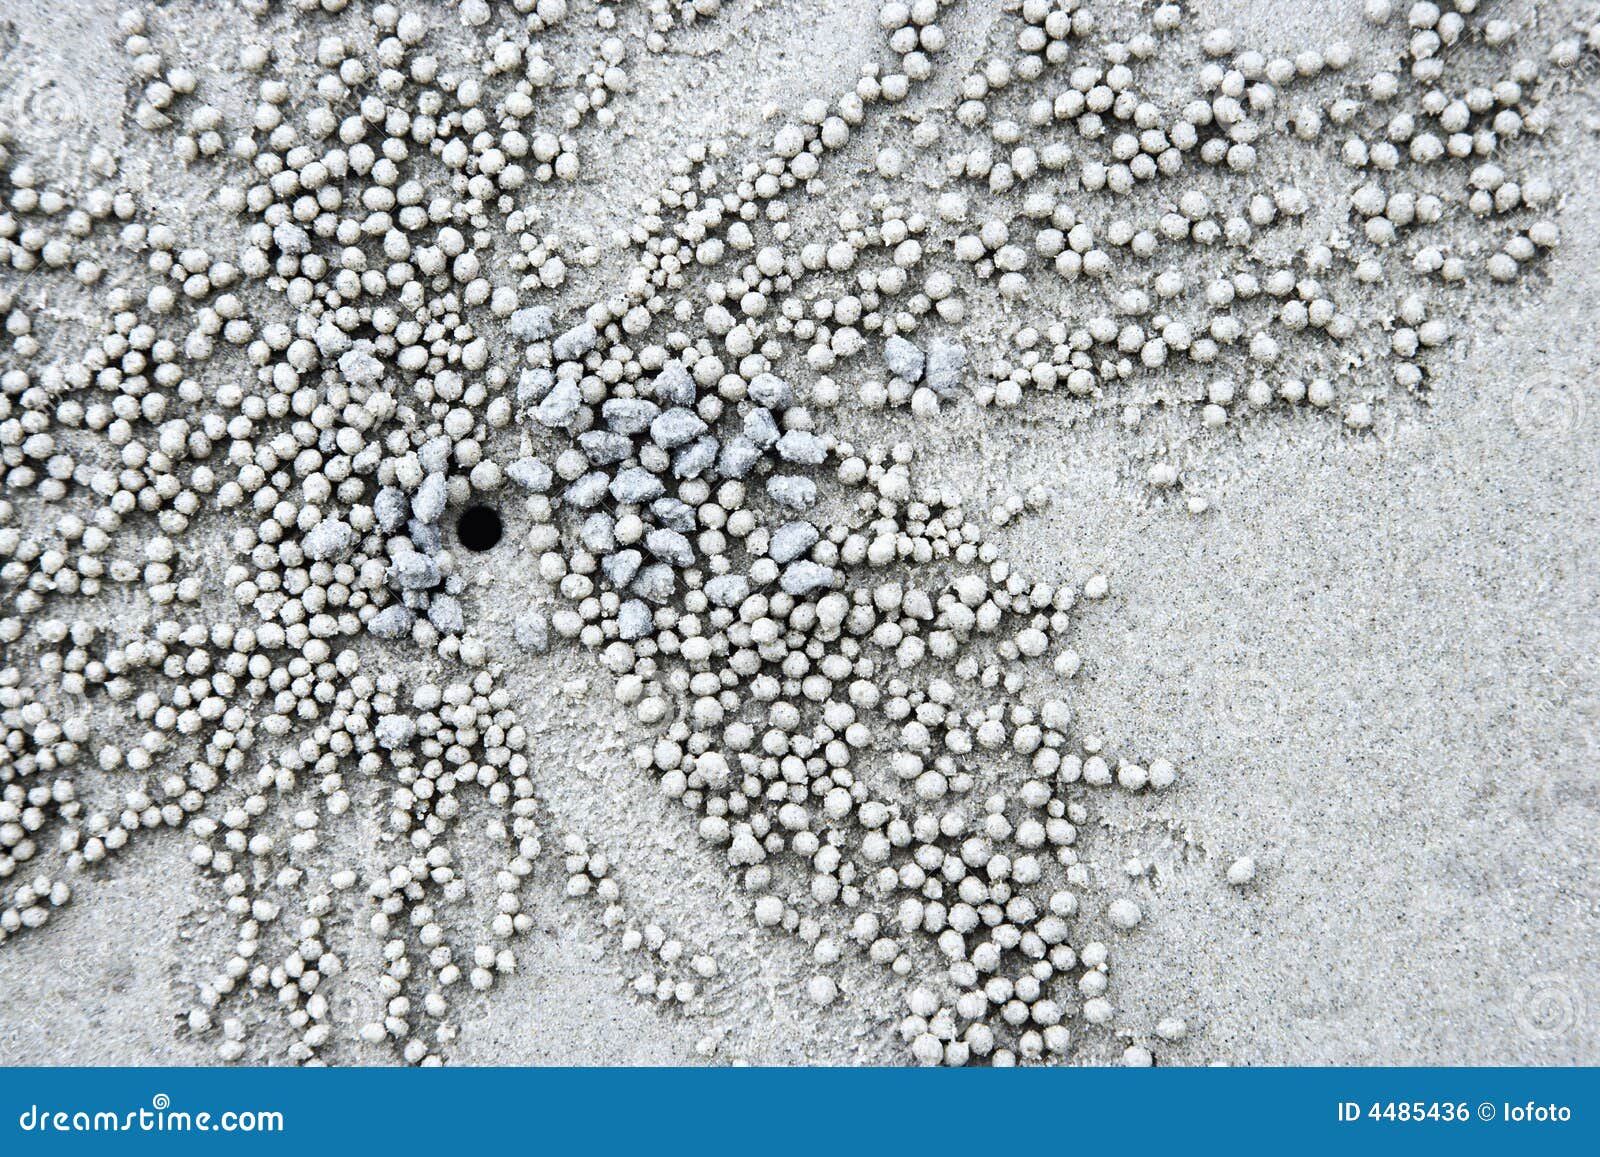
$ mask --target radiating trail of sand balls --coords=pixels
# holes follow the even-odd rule
[[[491,990],[532,926],[522,895],[543,861],[562,856],[568,895],[598,897],[621,952],[649,954],[631,989],[665,1008],[694,1006],[716,955],[624,914],[606,850],[569,835],[550,848],[527,727],[504,671],[575,641],[611,675],[613,701],[652,731],[632,763],[689,812],[748,906],[752,934],[796,937],[816,969],[794,987],[822,1009],[879,966],[906,991],[896,1031],[918,1064],[1055,1060],[1117,1023],[1101,926],[1129,935],[1146,916],[1138,902],[1093,886],[1079,848],[1099,790],[1166,791],[1179,774],[1159,753],[1110,753],[1074,719],[1069,682],[1094,652],[1093,606],[1113,591],[1104,574],[1050,582],[1005,559],[961,496],[919,482],[916,444],[884,435],[879,409],[957,423],[972,406],[1115,414],[1111,428],[1164,430],[1147,484],[1209,508],[1193,440],[1306,406],[1366,431],[1380,410],[1439,387],[1428,371],[1463,289],[1524,278],[1560,239],[1539,160],[1551,67],[1569,75],[1600,43],[1595,29],[1517,57],[1518,30],[1471,3],[1366,4],[1376,55],[1336,42],[1268,56],[1228,29],[1191,29],[1180,8],[1022,0],[965,41],[970,5],[885,3],[877,15],[884,43],[850,89],[775,111],[767,145],[734,135],[674,148],[631,222],[607,243],[564,231],[550,187],[579,180],[612,131],[639,116],[628,68],[698,21],[725,18],[715,0],[579,11],[562,0],[468,1],[451,10],[300,4],[240,32],[235,72],[255,93],[244,117],[226,115],[176,53],[177,12],[121,17],[133,91],[126,117],[208,181],[237,235],[220,254],[185,240],[96,148],[81,178],[61,182],[0,124],[0,253],[9,355],[2,384],[0,768],[0,941],[44,925],[73,888],[145,831],[182,828],[234,925],[234,945],[186,1021],[232,1061],[273,1005],[294,1031],[289,1061],[349,1060],[355,1040],[421,1064],[447,1059],[460,989]],[[483,506],[523,542],[547,591],[524,591],[508,638],[483,637],[473,581],[496,556],[457,520]],[[376,937],[373,1018],[338,1025],[331,1006],[359,936]],[[374,862],[328,864],[321,833],[360,814],[374,828]],[[462,863],[464,810],[487,801],[493,863]],[[46,283],[77,295],[80,324],[41,326]],[[1143,1065],[1188,1029],[1173,1015],[1123,1057]],[[625,270],[599,293],[568,285],[609,258]],[[344,893],[363,897],[365,929],[332,926]],[[487,929],[468,920],[473,888],[496,896]],[[996,506],[997,525],[1047,502],[1043,493]],[[1244,855],[1218,876],[1241,889],[1257,879]],[[935,86],[953,44],[974,66]]]

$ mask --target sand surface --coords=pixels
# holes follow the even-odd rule
[[[1112,748],[1166,753],[1184,768],[1176,788],[1154,799],[1113,794],[1097,807],[1085,854],[1092,880],[1114,879],[1131,856],[1149,868],[1130,888],[1147,915],[1115,968],[1116,1031],[1084,1035],[1073,1059],[1107,1063],[1167,1014],[1187,1018],[1189,1037],[1158,1052],[1161,1063],[1554,1064],[1600,1063],[1600,577],[1600,358],[1592,332],[1600,301],[1600,139],[1585,122],[1600,112],[1600,81],[1580,76],[1538,153],[1560,196],[1561,248],[1519,284],[1457,293],[1461,337],[1435,361],[1433,403],[1391,406],[1374,432],[1356,433],[1315,415],[1280,416],[1213,440],[1204,457],[1210,510],[1197,517],[1145,486],[1113,421],[1077,413],[1065,398],[1032,395],[1018,410],[880,419],[920,443],[924,469],[981,507],[1037,481],[1053,493],[1049,509],[995,535],[1046,579],[1106,573],[1112,594],[1079,616],[1077,718]],[[617,713],[589,656],[561,648],[512,663],[505,680],[534,728],[540,793],[559,824],[604,846],[640,915],[717,950],[723,975],[690,1014],[657,1012],[627,994],[630,965],[611,948],[595,912],[564,900],[558,869],[541,868],[526,896],[537,929],[522,942],[517,972],[485,997],[463,996],[450,1063],[707,1064],[697,1042],[718,1041],[711,1063],[901,1063],[894,986],[860,962],[842,970],[842,999],[820,1010],[800,994],[808,971],[801,946],[759,930],[693,823],[625,758],[645,730]],[[189,866],[183,837],[159,831],[107,867],[83,873],[50,927],[0,946],[0,1062],[81,1064],[214,1063],[214,1045],[180,1028],[201,968],[230,950],[213,883]],[[759,107],[848,84],[877,37],[874,2],[727,4],[717,20],[684,33],[682,52],[643,58],[629,99],[640,115],[577,187],[555,191],[552,217],[606,231],[633,210],[628,188],[680,138],[760,126]],[[165,210],[184,219],[193,174],[163,173],[150,141],[122,130],[123,70],[110,4],[81,0],[59,5],[0,3],[11,45],[0,68],[8,79],[45,61],[75,86],[83,111],[69,128],[116,149]],[[1264,49],[1337,34],[1361,47],[1371,35],[1351,3],[1203,3],[1193,26],[1227,22]],[[484,581],[482,629],[490,635],[534,561],[516,546]],[[1578,6],[1547,4],[1526,43],[1541,52]],[[968,2],[946,21],[954,53],[991,15]],[[186,56],[202,59],[214,26],[239,18],[219,8],[194,25]],[[1252,887],[1231,890],[1220,877],[1241,854],[1259,865]],[[248,1059],[282,1062],[270,1027],[253,1036]],[[358,856],[365,836],[354,823],[328,839]]]

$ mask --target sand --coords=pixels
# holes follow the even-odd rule
[[[1432,405],[1396,407],[1376,433],[1356,434],[1314,414],[1257,424],[1207,451],[1209,512],[1193,517],[1129,472],[1127,440],[1041,396],[1006,414],[968,412],[913,428],[930,472],[974,497],[1041,481],[1057,496],[1047,512],[999,535],[1048,578],[1105,571],[1113,594],[1080,615],[1077,717],[1114,747],[1181,756],[1180,784],[1159,798],[1107,796],[1086,851],[1093,881],[1113,881],[1136,855],[1149,872],[1123,891],[1141,900],[1146,919],[1112,974],[1118,1031],[1084,1035],[1073,1059],[1108,1063],[1167,1014],[1184,1016],[1191,1034],[1157,1059],[1178,1064],[1564,1064],[1600,1062],[1600,780],[1595,769],[1600,723],[1599,357],[1589,329],[1600,305],[1600,139],[1584,123],[1600,109],[1600,84],[1581,76],[1540,153],[1561,197],[1562,248],[1519,285],[1460,295],[1464,335],[1436,363]],[[808,971],[800,945],[756,930],[690,817],[624,759],[644,729],[618,717],[586,655],[560,650],[518,664],[507,678],[528,718],[538,719],[539,789],[559,823],[604,845],[642,915],[716,950],[724,973],[693,1015],[659,1013],[626,995],[629,968],[602,934],[596,911],[567,902],[548,864],[527,892],[538,930],[521,944],[518,972],[487,997],[466,996],[451,1064],[902,1063],[895,987],[857,960],[838,1003],[818,1010],[801,993]],[[230,949],[211,883],[188,866],[184,838],[159,832],[105,868],[85,873],[50,927],[0,946],[0,1063],[212,1064],[215,1046],[179,1029],[196,977]],[[874,3],[830,1],[808,6],[738,4],[685,37],[691,54],[648,58],[634,77],[638,106],[674,94],[564,199],[562,210],[603,229],[633,208],[616,184],[646,171],[674,137],[757,117],[760,104],[829,89],[853,75],[873,36]],[[86,112],[78,125],[151,170],[148,142],[119,136],[120,71],[111,6],[88,0],[46,8],[4,1],[0,13],[16,33],[0,77],[47,59],[79,88]],[[1362,45],[1358,4],[1200,4],[1268,47],[1331,31]],[[530,558],[512,554],[487,583],[485,606],[525,581]],[[1239,855],[1255,857],[1257,880],[1241,891],[1220,882]],[[249,1060],[282,1061],[269,1027],[252,1038]],[[186,174],[158,186],[182,217]],[[958,54],[960,30],[987,17],[966,11],[948,23]],[[1541,5],[1540,28],[1560,26],[1565,5]],[[209,29],[202,20],[189,51],[201,56]]]

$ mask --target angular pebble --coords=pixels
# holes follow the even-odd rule
[[[809,550],[820,538],[820,531],[810,522],[797,521],[784,524],[771,533],[767,551],[768,556],[781,565],[789,563]]]
[[[425,471],[430,473],[447,471],[452,449],[452,442],[448,437],[441,435],[428,440],[417,451],[418,459]]]
[[[568,425],[577,414],[582,405],[581,391],[575,381],[563,380],[557,382],[539,404],[535,412],[536,419],[547,428],[555,429]]]
[[[394,533],[404,525],[409,514],[410,506],[409,500],[402,490],[396,487],[383,487],[375,497],[373,504],[374,515],[381,529],[388,533]]]
[[[674,497],[667,496],[656,499],[651,505],[651,512],[657,524],[684,533],[690,533],[695,530],[697,522],[695,510],[686,503]]]
[[[665,406],[693,406],[697,399],[697,392],[692,377],[680,361],[673,359],[666,363],[656,377],[654,384],[656,396]]]
[[[549,622],[543,611],[536,608],[530,608],[522,613],[513,623],[513,636],[518,646],[543,654],[549,649]]]
[[[538,458],[526,457],[513,462],[507,469],[508,476],[519,485],[532,492],[542,493],[548,491],[554,479],[552,469]]]
[[[573,361],[581,358],[594,348],[598,340],[598,332],[592,323],[586,321],[558,335],[553,344],[552,354],[557,362]]]
[[[818,497],[816,484],[812,479],[802,476],[776,475],[768,479],[766,486],[767,494],[772,500],[785,507],[796,510],[805,510],[816,504]]]
[[[443,514],[447,504],[447,487],[445,475],[441,472],[428,474],[411,500],[412,514],[420,522],[427,525],[436,524]]]
[[[610,429],[616,433],[630,436],[642,433],[660,413],[660,407],[647,399],[637,398],[611,398],[603,403],[601,411],[603,420]]]
[[[967,362],[967,352],[964,346],[939,337],[934,340],[928,352],[924,376],[926,385],[941,396],[951,396],[960,389]]]
[[[318,523],[303,539],[302,546],[306,555],[315,561],[340,560],[350,550],[354,540],[354,532],[349,524],[340,519],[330,518]]]
[[[633,589],[643,598],[658,605],[663,604],[670,600],[676,587],[676,576],[671,566],[664,563],[657,563],[642,568],[632,582]]]
[[[714,605],[725,608],[735,608],[748,597],[750,586],[748,578],[741,574],[725,574],[713,577],[705,582],[704,591],[708,600]]]
[[[695,554],[691,544],[686,536],[674,530],[663,528],[657,528],[648,532],[645,537],[645,544],[650,553],[663,561],[680,568],[691,566],[695,560]]]
[[[423,590],[438,585],[441,575],[440,568],[434,559],[420,552],[412,551],[398,555],[390,564],[391,580],[403,590]]]
[[[442,634],[460,634],[465,628],[464,612],[459,601],[451,595],[445,594],[434,597],[430,602],[428,609],[428,619]]]
[[[665,487],[661,480],[647,470],[637,466],[628,466],[619,471],[610,485],[610,493],[619,502],[637,504],[647,502],[665,493]]]
[[[678,451],[673,459],[672,468],[674,476],[684,480],[698,477],[713,466],[721,445],[715,437],[707,435]]]
[[[726,478],[743,479],[762,457],[762,451],[748,439],[741,436],[733,438],[723,446],[717,465],[718,474]]]
[[[748,386],[748,397],[758,405],[776,410],[784,409],[791,403],[792,391],[788,384],[770,372],[756,374]]]
[[[609,555],[602,559],[601,564],[602,571],[614,586],[620,588],[627,586],[637,574],[642,563],[643,557],[640,551],[630,548]]]
[[[416,550],[427,556],[437,555],[443,546],[442,531],[436,523],[426,523],[414,518],[408,521],[406,532]]]
[[[411,632],[414,621],[413,613],[404,605],[396,603],[384,608],[367,623],[367,631],[375,637],[386,640],[395,640],[408,636]]]
[[[627,436],[607,430],[589,430],[580,435],[578,441],[581,449],[590,462],[596,465],[612,464],[625,460],[633,454],[633,443]]]
[[[743,436],[757,446],[764,449],[772,446],[779,440],[780,431],[770,411],[764,408],[755,408],[746,413],[743,422]]]
[[[651,439],[659,446],[670,450],[690,443],[706,432],[708,428],[705,422],[693,411],[682,407],[675,407],[665,411],[653,420],[650,426]]]
[[[542,341],[550,337],[553,332],[553,311],[548,306],[531,306],[514,311],[509,318],[509,329],[512,336],[517,339],[529,343]]]
[[[525,368],[519,376],[516,393],[518,405],[525,408],[535,405],[548,394],[554,383],[554,376],[551,370],[545,367]]]
[[[350,350],[341,355],[338,362],[340,373],[351,386],[370,387],[376,385],[383,378],[383,364],[366,348],[359,347]]]
[[[601,470],[584,475],[571,484],[563,494],[563,501],[576,509],[591,509],[603,501],[611,478]]]
[[[309,235],[305,229],[291,222],[284,221],[273,228],[273,242],[283,254],[290,256],[300,256],[310,251],[311,243]]]
[[[648,605],[639,599],[629,599],[619,607],[617,617],[619,638],[625,641],[633,641],[644,637],[649,634],[653,625],[653,614]]]
[[[792,563],[783,571],[780,581],[781,588],[787,593],[797,597],[833,587],[838,579],[838,572],[809,560],[803,559]]]
[[[799,464],[814,465],[822,463],[826,457],[826,446],[822,439],[809,431],[791,430],[784,434],[777,442],[777,451],[780,457],[786,461]]]
[[[915,383],[921,379],[924,369],[925,359],[922,349],[900,335],[893,335],[885,343],[884,358],[886,366],[893,375],[910,383]]]
[[[395,714],[386,714],[380,716],[373,728],[373,735],[379,745],[388,750],[395,750],[405,746],[415,737],[417,730],[415,722],[410,716]]]
[[[610,515],[603,512],[596,512],[585,519],[579,530],[579,537],[587,550],[596,555],[604,555],[614,550],[616,545],[614,531],[615,521]]]

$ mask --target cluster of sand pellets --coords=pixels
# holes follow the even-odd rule
[[[1175,793],[1208,770],[1153,750],[1111,750],[1074,716],[1074,676],[1097,660],[1093,617],[1114,615],[1115,570],[1049,582],[1001,549],[991,530],[1045,508],[1051,493],[964,493],[923,480],[918,431],[1009,410],[1123,444],[1127,475],[1183,520],[1225,499],[1206,474],[1206,451],[1242,429],[1313,420],[1348,438],[1439,390],[1465,294],[1532,277],[1559,239],[1558,194],[1539,166],[1555,86],[1594,60],[1600,29],[1520,26],[1490,3],[1366,0],[1363,36],[1269,55],[1229,29],[1200,26],[1183,7],[1067,0],[883,3],[859,77],[790,107],[729,111],[726,135],[662,142],[656,188],[609,191],[629,223],[606,230],[562,219],[593,158],[642,117],[631,73],[738,11],[720,0],[463,0],[450,6],[299,0],[228,17],[225,55],[201,57],[179,3],[120,15],[125,123],[204,204],[175,220],[111,147],[87,144],[47,116],[62,95],[16,74],[0,133],[0,459],[0,941],[44,935],[59,908],[117,878],[121,853],[142,839],[181,841],[227,931],[228,951],[183,964],[190,1006],[169,1010],[224,1061],[448,1063],[462,1005],[517,969],[531,889],[556,889],[600,924],[641,1016],[706,1017],[710,1055],[729,945],[652,922],[651,896],[624,892],[605,842],[564,830],[538,788],[548,756],[506,678],[570,650],[592,666],[591,709],[634,727],[627,770],[691,813],[754,942],[783,937],[804,946],[793,997],[827,1007],[880,971],[895,997],[892,1059],[930,1065],[1062,1063],[1097,1034],[1142,1065],[1188,1032],[1182,1007],[1146,1030],[1119,1023],[1116,963],[1139,948],[1140,902],[1081,858],[1104,793]],[[509,612],[490,616],[481,578],[524,550]],[[1270,887],[1245,855],[1218,868],[1218,889]]]

